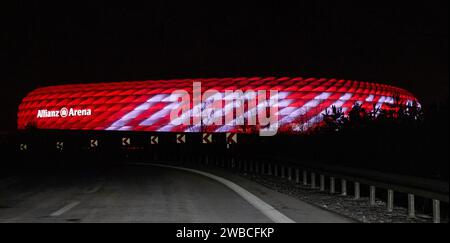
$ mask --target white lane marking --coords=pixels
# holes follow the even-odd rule
[[[56,211],[49,215],[52,217],[56,217],[60,216],[73,208],[79,204],[81,202],[75,201],[73,202],[72,202],[68,204],[60,209]]]
[[[92,194],[98,192],[99,190],[102,186],[103,185],[98,185],[89,190],[87,190],[83,193],[88,194]]]
[[[160,164],[149,164],[135,163],[135,165],[149,165],[158,167],[175,169],[180,170],[186,171],[202,175],[217,181],[223,184],[232,190],[239,195],[266,216],[276,223],[296,223],[294,221],[283,214],[253,194],[236,184],[228,180],[218,176],[208,173],[192,169],[185,168],[173,166],[164,165]]]

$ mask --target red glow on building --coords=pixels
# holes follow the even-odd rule
[[[298,78],[271,78],[240,78],[163,80],[128,82],[63,85],[40,88],[33,91],[24,98],[19,108],[18,117],[18,129],[25,129],[29,127],[40,129],[71,130],[147,131],[152,132],[210,132],[223,133],[227,132],[246,133],[253,133],[260,128],[255,126],[228,124],[203,127],[192,125],[171,125],[170,112],[179,106],[177,99],[172,93],[177,90],[183,90],[192,95],[194,82],[201,82],[202,91],[215,90],[223,94],[228,90],[256,91],[263,90],[275,90],[279,92],[278,103],[278,121],[279,131],[285,133],[304,131],[321,124],[323,112],[333,106],[341,107],[346,114],[357,101],[365,110],[372,110],[374,106],[387,110],[395,109],[394,104],[404,104],[411,103],[418,100],[410,93],[402,89],[387,85],[373,83],[334,79]],[[235,111],[236,107],[222,109],[222,117]],[[245,113],[250,112],[245,104]],[[190,110],[195,109],[191,103]]]

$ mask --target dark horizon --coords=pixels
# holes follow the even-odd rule
[[[431,1],[420,3],[381,3],[303,2],[292,4],[273,3],[269,4],[207,4],[155,2],[145,5],[114,6],[110,3],[82,5],[56,4],[41,4],[36,1],[26,2],[18,1],[9,8],[2,8],[5,26],[1,38],[3,49],[0,54],[1,65],[4,69],[3,83],[6,95],[1,97],[5,110],[1,124],[2,130],[15,130],[17,106],[26,93],[38,87],[70,83],[81,83],[180,78],[195,78],[249,76],[292,76],[337,78],[390,84],[411,91],[425,104],[448,101],[448,1]]]

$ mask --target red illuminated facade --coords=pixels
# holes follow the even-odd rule
[[[180,106],[179,99],[173,92],[181,89],[192,95],[194,82],[201,82],[202,92],[213,89],[220,93],[219,99],[226,99],[225,91],[230,90],[254,91],[265,90],[274,90],[278,91],[277,100],[277,124],[279,132],[286,133],[304,131],[321,124],[325,110],[333,106],[341,107],[346,114],[356,102],[369,111],[373,110],[373,106],[387,110],[395,109],[394,104],[408,104],[418,100],[410,93],[402,89],[387,85],[373,83],[334,79],[298,78],[272,78],[239,78],[164,80],[87,84],[63,85],[40,88],[33,91],[24,98],[19,108],[18,115],[18,129],[25,129],[29,127],[40,129],[73,130],[147,131],[152,132],[210,132],[223,133],[227,132],[246,133],[251,133],[259,130],[258,126],[242,125],[237,125],[232,122],[221,125],[204,126],[200,125],[173,125],[170,116],[170,112]],[[220,115],[224,117],[228,114],[235,112],[236,106],[224,107]],[[190,105],[186,115],[187,119],[193,119],[194,104]],[[258,103],[258,108],[267,109],[263,104]],[[245,115],[251,111],[245,104]]]

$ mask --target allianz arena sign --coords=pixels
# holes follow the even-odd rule
[[[91,109],[81,109],[83,110],[78,109],[74,109],[72,108],[68,109],[64,107],[59,110],[45,110],[47,109],[42,110],[38,110],[37,115],[37,119],[44,118],[60,118],[58,117],[64,118],[69,116],[70,117],[74,117],[89,116],[93,115]]]

